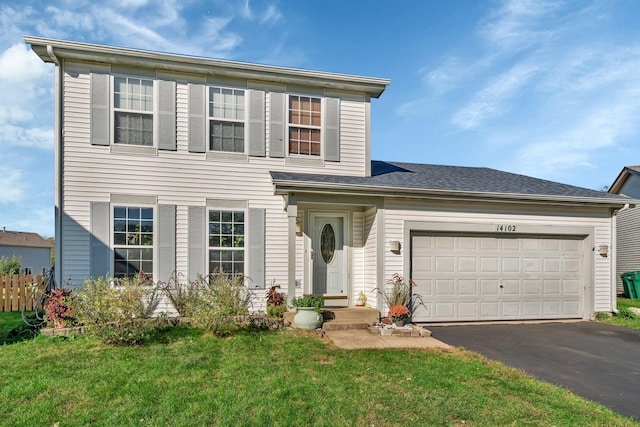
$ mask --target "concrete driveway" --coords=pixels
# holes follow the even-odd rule
[[[573,322],[568,323],[514,324],[465,325],[447,326],[428,326],[435,338],[448,344],[462,347],[482,354],[487,357],[521,369],[540,379],[563,387],[585,398],[598,402],[620,414],[640,420],[640,331],[592,322]]]

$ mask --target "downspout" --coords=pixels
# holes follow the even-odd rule
[[[63,114],[62,99],[63,74],[61,68],[61,64],[59,60],[56,56],[52,45],[47,45],[47,53],[52,62],[55,64],[54,99],[54,198],[55,210],[54,215],[55,239],[54,244],[55,258],[54,263],[55,279],[57,286],[62,286],[62,280],[61,261],[63,256],[62,251],[62,214],[63,210],[62,201],[62,177],[63,145],[62,114]]]

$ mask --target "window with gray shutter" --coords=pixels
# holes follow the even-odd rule
[[[96,145],[109,145],[110,141],[109,98],[110,100],[109,83],[109,74],[97,73],[91,73],[90,82],[90,102],[91,106],[90,113],[90,143]]]
[[[206,143],[205,130],[206,126],[205,117],[205,86],[201,84],[189,84],[189,107],[188,130],[189,134],[188,141],[188,147],[189,151],[194,152],[204,153],[206,149]]]
[[[285,116],[285,93],[270,92],[270,127],[269,150],[269,157],[280,158],[285,157],[285,129],[286,125]]]
[[[95,278],[110,275],[110,248],[109,244],[110,226],[110,204],[106,202],[91,202],[90,207],[90,276]]]
[[[249,286],[254,289],[265,289],[265,209],[253,208],[249,210],[249,266],[248,275],[250,279]]]
[[[266,155],[265,140],[265,91],[250,90],[248,91],[249,97],[249,155],[254,156],[259,156],[263,157]]]
[[[340,100],[337,98],[326,98],[326,111],[324,123],[324,128],[325,160],[339,162],[340,160],[340,136],[339,132],[340,112]]]
[[[158,94],[158,127],[159,131],[158,140],[158,149],[167,150],[176,150],[176,82],[160,80]]]
[[[176,205],[158,205],[158,273],[159,275],[158,280],[166,282],[170,279],[175,272],[176,268]]]
[[[188,211],[188,280],[193,281],[200,275],[206,274],[205,265],[205,252],[206,248],[205,239],[207,235],[205,227],[205,222],[206,208],[203,206],[189,206]]]

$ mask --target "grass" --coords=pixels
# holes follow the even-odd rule
[[[611,426],[634,425],[632,421],[556,387],[473,353],[460,350],[440,351],[410,350],[364,350],[350,351],[337,349],[310,334],[291,331],[245,333],[226,339],[219,339],[195,329],[175,328],[159,336],[154,342],[138,347],[108,347],[89,337],[41,337],[0,347],[0,425],[173,425],[316,425],[320,426],[353,425],[457,425],[489,426],[502,425]]]
[[[35,331],[24,323],[20,312],[0,312],[0,345],[5,344],[9,344],[31,338],[35,335]],[[30,317],[31,313],[28,314]]]
[[[640,329],[640,316],[636,316],[634,318],[624,315],[627,309],[631,307],[635,307],[640,308],[640,299],[631,299],[619,297],[617,299],[617,307],[620,312],[618,315],[610,316],[598,316],[597,318],[600,322],[614,325],[627,327],[636,329]]]

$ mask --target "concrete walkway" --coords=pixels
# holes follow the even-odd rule
[[[407,337],[374,335],[367,330],[336,330],[334,331],[325,331],[325,334],[337,347],[345,349],[370,349],[393,348],[409,348],[413,349],[418,348],[424,349],[433,348],[439,348],[446,349],[452,347],[432,337]]]

